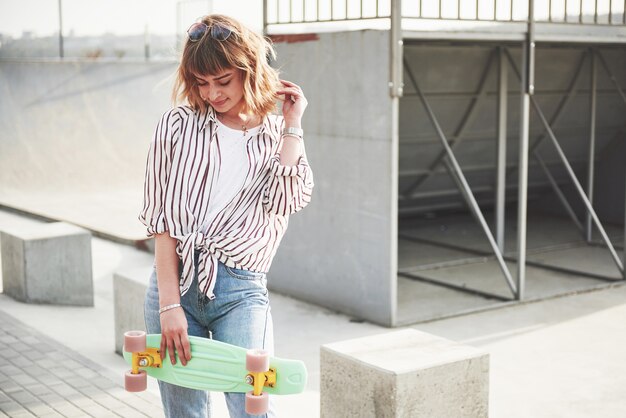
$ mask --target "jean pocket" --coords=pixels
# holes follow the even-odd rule
[[[261,272],[254,272],[249,270],[239,269],[227,266],[224,266],[228,274],[233,277],[240,280],[261,280],[265,278],[266,274]]]

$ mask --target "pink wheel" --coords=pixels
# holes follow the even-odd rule
[[[255,396],[252,391],[246,393],[245,404],[245,409],[247,414],[254,415],[260,415],[264,414],[268,411],[269,407],[269,395],[263,391],[260,396]]]
[[[246,367],[248,371],[254,373],[265,372],[269,370],[269,354],[266,350],[256,349],[252,349],[247,351],[246,356]]]
[[[124,333],[124,351],[129,352],[138,352],[145,351],[146,347],[146,333],[143,331],[128,331]]]
[[[131,392],[140,392],[146,390],[147,386],[147,374],[144,370],[140,370],[138,374],[134,374],[130,371],[125,372],[125,387],[126,391]]]

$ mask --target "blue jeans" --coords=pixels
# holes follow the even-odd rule
[[[188,334],[207,338],[211,336],[216,340],[247,348],[262,348],[274,355],[273,338],[273,326],[266,284],[266,274],[231,268],[220,262],[214,292],[216,298],[212,301],[198,291],[197,278],[197,267],[198,253],[196,253],[196,261],[194,281],[189,290],[180,300],[188,322]],[[166,418],[206,418],[211,416],[210,394],[205,391],[189,389],[159,381],[158,382]],[[147,333],[161,333],[156,267],[154,268],[150,280],[145,299],[144,312]],[[245,393],[225,393],[226,402],[231,418],[253,417],[245,412]],[[270,395],[270,409],[264,417],[275,417],[272,399]],[[179,265],[179,272],[182,272],[182,261]]]

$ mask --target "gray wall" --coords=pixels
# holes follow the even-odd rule
[[[307,154],[314,173],[315,186],[312,201],[302,212],[291,217],[290,226],[271,268],[268,279],[271,288],[361,318],[384,325],[393,325],[396,297],[396,255],[395,162],[392,140],[392,109],[388,86],[389,74],[389,32],[367,30],[352,32],[319,34],[319,39],[295,43],[279,42],[275,44],[278,55],[277,67],[282,69],[282,77],[301,85],[309,103],[303,119]]]

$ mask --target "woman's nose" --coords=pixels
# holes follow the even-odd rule
[[[211,89],[208,96],[211,101],[214,101],[220,97],[222,97],[221,96],[220,92],[216,89]]]

